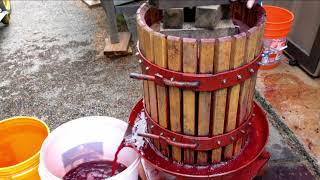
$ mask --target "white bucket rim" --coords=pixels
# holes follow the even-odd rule
[[[85,122],[92,121],[106,121],[106,119],[108,119],[112,121],[114,124],[115,122],[117,123],[127,127],[129,125],[126,122],[116,118],[107,116],[85,116],[87,117],[83,117],[68,121],[68,122],[62,124],[55,129],[51,131],[44,141],[42,145],[40,150],[40,154],[39,169],[44,169],[49,172],[44,161],[44,156],[42,152],[43,152],[45,148],[47,148],[49,141],[53,138],[54,134],[56,134],[63,129],[67,127],[73,125],[71,124],[77,123],[81,121],[87,121]],[[106,178],[111,180],[113,179],[116,179],[122,174],[132,171],[139,165],[141,158],[140,154],[136,153],[138,154],[138,156],[135,161],[132,162],[125,170],[118,174],[109,178]],[[53,176],[58,179],[62,179],[55,175],[51,173],[49,173]]]

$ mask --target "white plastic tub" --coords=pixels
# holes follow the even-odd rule
[[[39,174],[42,180],[61,180],[66,173],[80,164],[87,162],[101,160],[113,160],[117,148],[121,142],[127,126],[127,123],[117,119],[109,117],[92,116],[82,118],[67,122],[56,129],[47,137],[41,148],[40,157]],[[124,164],[128,168],[117,175],[108,179],[138,180],[138,166],[140,162],[140,157],[132,148],[124,148],[119,154],[117,162]]]

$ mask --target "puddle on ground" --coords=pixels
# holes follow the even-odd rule
[[[283,118],[286,123],[300,138],[308,149],[312,151],[318,158],[318,162],[320,162],[320,136],[319,132],[320,126],[320,89],[306,84],[298,77],[292,74],[286,73],[276,73],[272,74],[262,74],[262,82],[264,85],[261,92],[265,95],[264,96],[280,114]]]

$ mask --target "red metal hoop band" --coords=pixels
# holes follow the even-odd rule
[[[164,68],[162,68],[157,65],[150,62],[140,51],[139,46],[137,55],[141,58],[139,61],[142,65],[142,70],[143,74],[131,73],[130,77],[135,79],[144,80],[154,81],[157,85],[164,86],[171,86],[180,88],[185,89],[189,89],[195,91],[213,91],[233,86],[242,82],[248,79],[252,76],[255,75],[259,67],[259,63],[261,59],[261,53],[251,62],[233,70],[230,70],[215,74],[195,74],[172,71]]]
[[[254,121],[255,116],[252,116],[237,128],[229,132],[224,134],[211,137],[202,137],[190,136],[177,133],[169,130],[162,127],[153,120],[147,112],[145,111],[148,128],[148,133],[143,133],[137,134],[146,138],[157,139],[162,142],[167,143],[173,146],[195,150],[202,151],[206,151],[215,149],[226,146],[235,142],[239,139],[244,137],[250,129],[251,125],[252,125],[250,121]]]

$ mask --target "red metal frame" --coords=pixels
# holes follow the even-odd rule
[[[151,143],[146,143],[141,152],[143,159],[143,164],[149,174],[149,178],[157,178],[176,177],[176,179],[191,179],[195,178],[210,179],[230,179],[246,180],[251,179],[256,176],[261,168],[266,164],[270,157],[270,154],[264,150],[266,144],[268,140],[269,132],[268,122],[267,121],[264,112],[255,104],[253,108],[254,116],[251,117],[251,124],[253,131],[248,131],[247,141],[243,149],[238,156],[226,162],[223,162],[209,166],[194,166],[179,164],[162,156]],[[129,123],[133,125],[140,112],[142,112],[144,108],[142,100],[140,100],[135,106],[132,111],[129,118]]]
[[[141,53],[138,44],[137,48],[139,53],[136,54],[141,58],[142,72],[144,74],[131,73],[130,77],[135,79],[144,80],[154,81],[157,85],[164,86],[172,86],[184,89],[189,89],[195,91],[213,91],[233,86],[242,82],[246,80],[255,75],[259,67],[259,63],[261,59],[261,53],[251,62],[233,70],[230,70],[215,74],[197,74],[178,72],[169,70],[152,63]]]
[[[148,133],[140,133],[139,135],[146,138],[157,139],[164,143],[167,143],[171,145],[179,147],[184,148],[201,151],[206,151],[226,146],[233,143],[237,140],[244,137],[248,134],[251,129],[252,123],[252,117],[247,120],[243,123],[237,128],[229,132],[224,134],[211,137],[206,137],[190,136],[182,134],[176,133],[160,126],[160,125],[155,122],[147,112],[145,112],[148,129]]]

